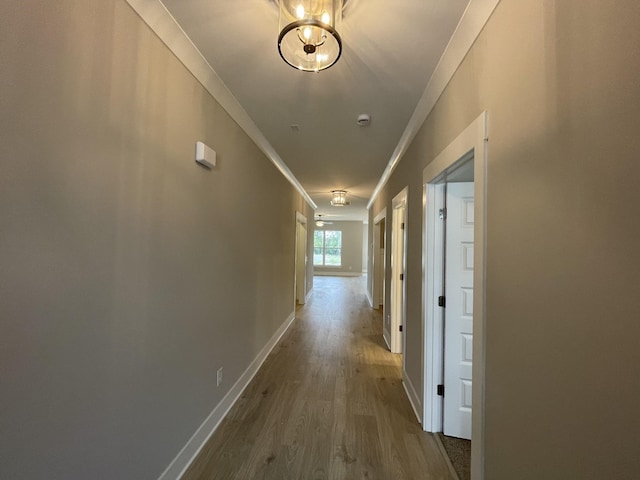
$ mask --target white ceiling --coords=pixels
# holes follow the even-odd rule
[[[284,63],[277,50],[278,10],[275,0],[161,0],[167,9],[243,108],[318,207],[316,212],[338,220],[354,219],[367,220],[366,206],[395,151],[433,72],[470,0],[350,0],[346,5],[342,29],[343,53],[337,64],[319,73],[301,72]],[[347,189],[351,203],[350,207],[330,207],[330,191],[334,189]],[[360,113],[371,114],[372,120],[368,127],[359,127],[355,122]],[[299,131],[293,131],[290,125],[299,125]]]

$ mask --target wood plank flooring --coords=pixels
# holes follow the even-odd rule
[[[382,340],[382,320],[379,312],[370,308],[365,298],[365,277],[315,277],[313,295],[306,305],[298,309],[296,319],[184,476],[183,480],[253,479],[294,480],[338,480],[371,479],[384,480],[453,479],[433,435],[422,432],[401,384],[401,357],[390,353]]]

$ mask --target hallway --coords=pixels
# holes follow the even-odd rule
[[[313,294],[306,305],[298,309],[295,321],[182,479],[269,479],[280,480],[341,479],[414,480],[451,479],[447,466],[433,437],[421,430],[404,391],[401,380],[401,356],[390,354],[383,342],[381,314],[370,308],[365,297],[365,277],[315,277]]]

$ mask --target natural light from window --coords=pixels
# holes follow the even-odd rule
[[[341,250],[342,244],[341,231],[321,230],[315,230],[314,235],[314,266],[326,266],[337,267],[341,266]]]

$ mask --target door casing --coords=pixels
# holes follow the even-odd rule
[[[485,111],[467,127],[437,156],[424,168],[423,175],[423,292],[423,377],[424,381],[422,422],[424,430],[434,432],[442,430],[442,407],[436,390],[442,374],[442,333],[441,310],[437,305],[437,297],[442,293],[442,263],[439,270],[436,255],[438,206],[436,202],[439,185],[446,181],[446,175],[473,157],[475,198],[474,216],[475,220],[474,240],[473,349],[473,394],[471,461],[471,480],[484,480],[484,420],[485,328],[486,308],[485,304],[486,252],[486,182],[488,127],[488,115]]]
[[[386,214],[386,208],[384,208],[374,217],[373,240],[373,267],[372,292],[373,308],[377,309],[382,305],[383,310],[382,314],[383,322],[383,337],[388,346],[390,345],[389,333],[386,328],[384,319],[386,318],[385,314],[386,306],[384,301],[385,293],[385,274],[386,240],[382,246],[380,242],[380,237],[385,236]],[[380,252],[381,248],[383,251],[382,259],[380,259]]]
[[[390,323],[391,329],[391,353],[400,353],[404,352],[404,332],[399,330],[405,326],[406,298],[406,281],[401,279],[406,273],[407,209],[407,201],[408,187],[406,187],[392,199],[392,237],[391,246],[392,250],[391,261],[391,319]]]
[[[306,303],[307,285],[307,281],[306,277],[307,273],[307,218],[301,213],[296,211],[295,248],[295,269],[294,292],[294,308],[296,303],[302,305]]]

